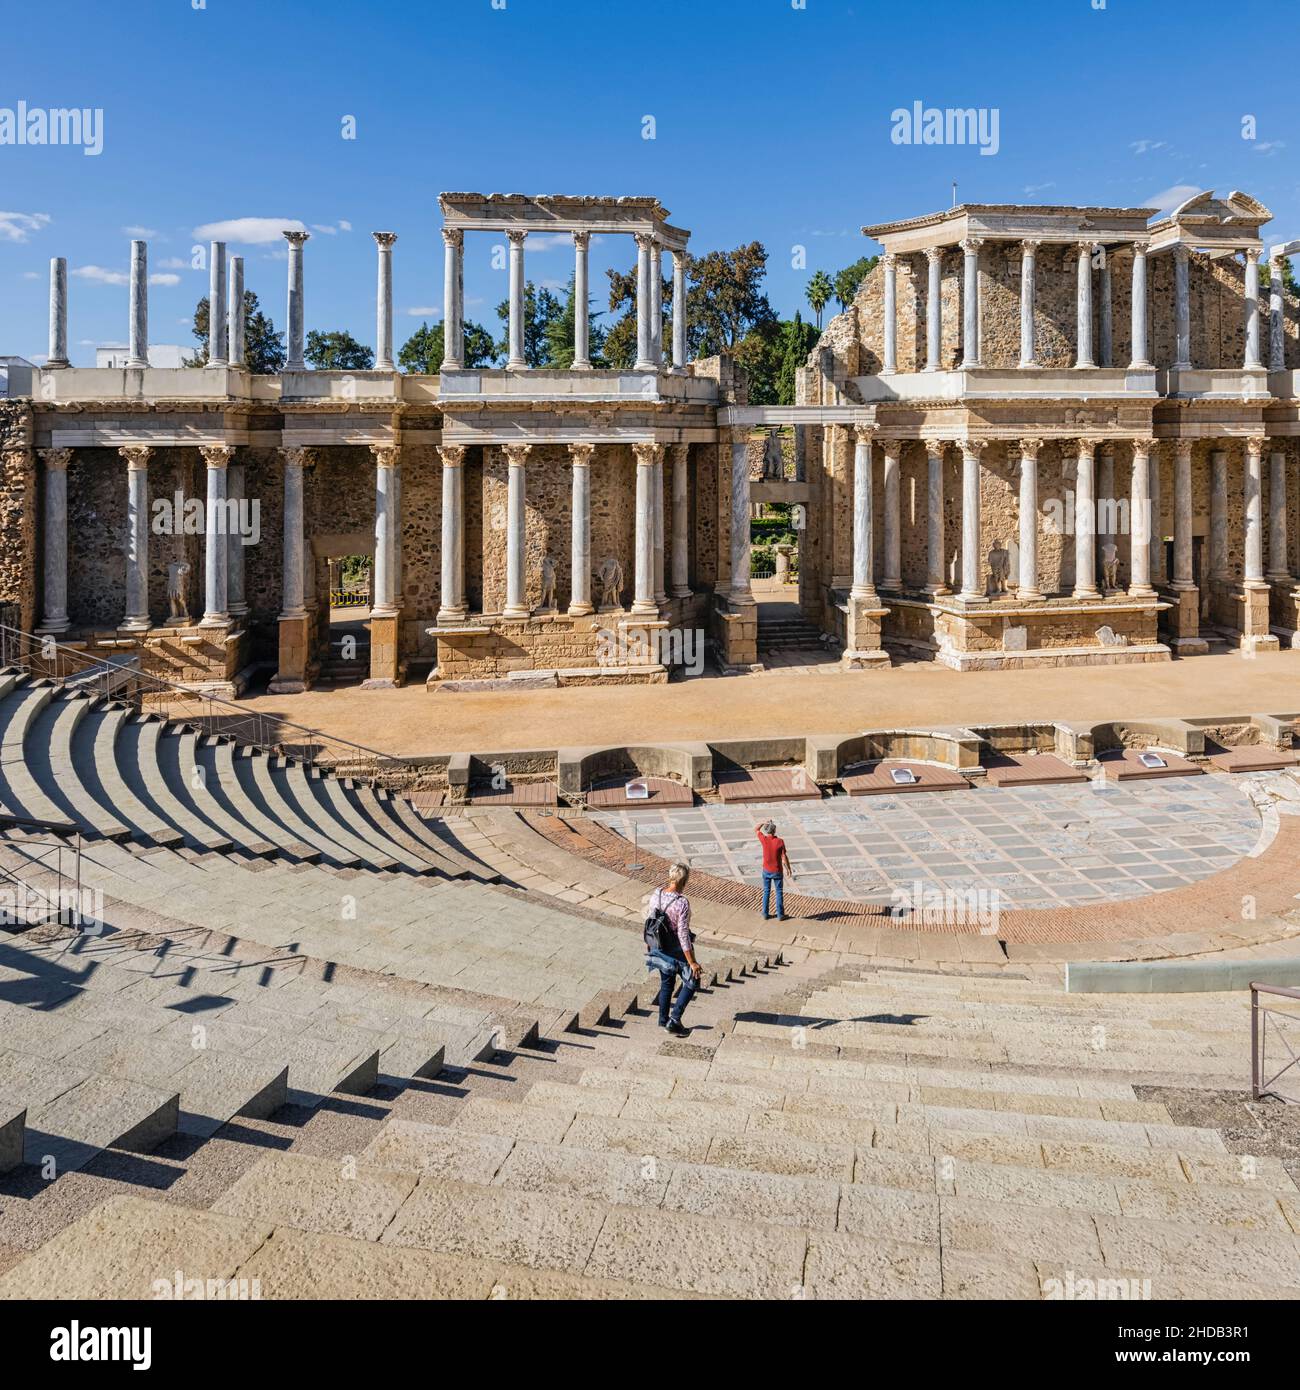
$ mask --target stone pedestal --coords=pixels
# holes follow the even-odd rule
[[[1270,597],[1270,628],[1279,641],[1280,647],[1300,650],[1300,586],[1294,578],[1288,578],[1272,582]]]
[[[1279,636],[1272,632],[1270,607],[1271,591],[1267,583],[1254,582],[1245,584],[1241,591],[1241,651],[1246,654],[1280,650]]]
[[[311,688],[316,674],[311,658],[312,619],[309,613],[298,615],[281,616],[279,620],[279,651],[277,672],[267,689],[270,694],[300,694]]]
[[[1163,612],[1162,634],[1175,655],[1182,656],[1207,654],[1209,645],[1200,634],[1200,592],[1196,586],[1181,588],[1173,587],[1160,590],[1160,597],[1170,606]]]
[[[362,689],[381,689],[396,688],[404,683],[402,664],[400,658],[400,614],[389,615],[372,613],[369,623],[370,641],[370,675],[362,684]]]
[[[846,645],[841,660],[845,669],[858,670],[886,668],[891,665],[891,659],[881,646],[882,625],[889,609],[881,605],[875,596],[854,598],[851,594],[847,603],[846,632]]]
[[[718,598],[715,612],[717,644],[720,662],[725,672],[752,671],[761,669],[758,654],[758,609],[756,604]]]

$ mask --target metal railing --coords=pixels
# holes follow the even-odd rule
[[[0,926],[30,927],[54,920],[82,931],[87,925],[88,917],[83,911],[82,882],[82,835],[76,830],[70,842],[53,833],[5,835],[0,840],[0,850],[12,846],[36,847],[40,852],[24,853],[25,864],[37,869],[53,870],[55,883],[52,908],[50,890],[33,887],[17,870],[0,863],[0,883],[14,884],[22,893],[22,900],[0,908]],[[6,814],[0,814],[0,830],[11,827],[51,830],[49,823]],[[97,920],[94,914],[89,914],[89,922]],[[65,856],[69,857],[69,867],[65,868]]]
[[[104,660],[45,636],[36,636],[0,624],[0,668],[63,683],[82,692],[126,703],[142,713],[154,713],[204,735],[217,735],[303,764],[392,789],[400,789],[413,782],[417,771],[402,759],[238,704],[140,670],[137,656]]]
[[[338,608],[369,607],[371,602],[369,588],[336,588],[329,591],[329,603],[331,608]]]
[[[1300,1064],[1300,1056],[1278,1024],[1277,1019],[1284,1019],[1293,1024],[1300,1024],[1300,1014],[1286,1012],[1261,1005],[1259,997],[1263,993],[1300,1002],[1300,989],[1290,988],[1254,982],[1250,984],[1251,1006],[1252,1099],[1259,1100],[1267,1096],[1289,1103],[1300,1103],[1300,1098],[1285,1095],[1272,1089],[1274,1082]],[[1267,1065],[1267,1038],[1270,1027],[1289,1059],[1281,1068],[1268,1077],[1264,1075]]]

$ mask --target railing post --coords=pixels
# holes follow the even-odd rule
[[[1251,1049],[1252,1081],[1252,1099],[1258,1101],[1260,1097],[1261,1063],[1259,1027],[1259,998],[1256,984],[1252,983],[1250,987],[1251,993]]]

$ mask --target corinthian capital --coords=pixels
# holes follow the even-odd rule
[[[510,466],[525,466],[533,446],[529,443],[510,443],[502,446],[502,451],[507,461]]]
[[[438,450],[444,467],[453,468],[462,466],[467,450],[465,445],[441,445]]]
[[[464,243],[464,234],[462,229],[443,227],[441,233],[445,245],[461,249]]]
[[[392,469],[400,466],[401,446],[392,444],[370,445],[371,451],[376,463],[376,467],[380,469]]]
[[[127,445],[119,447],[118,451],[120,456],[125,460],[130,471],[146,470],[154,451],[151,446],[143,445]]]
[[[223,444],[200,445],[200,452],[208,469],[225,469],[233,458],[235,451],[233,447]]]
[[[66,471],[72,459],[74,450],[67,448],[52,448],[39,450],[39,456],[47,471]]]

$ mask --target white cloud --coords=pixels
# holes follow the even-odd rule
[[[1162,140],[1158,141],[1146,139],[1140,139],[1130,142],[1130,147],[1136,155],[1140,156],[1149,153],[1157,152],[1168,147],[1168,142]]]
[[[1279,150],[1287,148],[1285,141],[1266,141],[1255,144],[1254,149],[1256,153],[1265,154],[1272,154]]]
[[[136,225],[132,226],[125,226],[121,229],[123,234],[129,237],[137,239],[152,239],[158,236],[158,230],[142,226]]]
[[[327,235],[335,235],[339,232],[350,232],[352,228],[352,223],[341,219],[337,224],[311,224],[311,229],[316,232]]]
[[[38,271],[28,271],[23,273],[22,278],[26,280],[39,280],[43,278]]]
[[[1023,192],[1030,195],[1049,190],[1057,186],[1054,180],[1042,183],[1028,185],[1024,187]]]
[[[185,269],[195,269],[190,260],[183,257],[168,257],[157,263],[164,269],[176,270]]]
[[[298,219],[246,217],[204,224],[194,228],[193,235],[197,241],[220,241],[252,245],[274,244],[280,242],[284,231],[308,231],[306,225]]]
[[[74,268],[69,272],[72,276],[97,283],[118,286],[129,284],[129,278],[126,272],[110,270],[96,265],[92,264]]]
[[[351,232],[353,229],[352,224],[349,220],[340,219],[338,224],[339,230],[346,232]]]
[[[1142,199],[1142,206],[1155,208],[1159,213],[1169,213],[1191,197],[1203,191],[1199,186],[1184,184],[1177,184],[1152,194]]]
[[[424,318],[433,317],[441,317],[442,311],[440,307],[436,306],[416,306],[405,309],[404,312],[407,316]]]
[[[151,274],[149,277],[149,284],[159,286],[174,286],[180,283],[180,276],[173,273],[166,273],[164,274]]]
[[[50,224],[51,219],[48,214],[40,213],[29,214],[16,212],[0,212],[0,241],[26,242],[31,234],[42,230]]]

